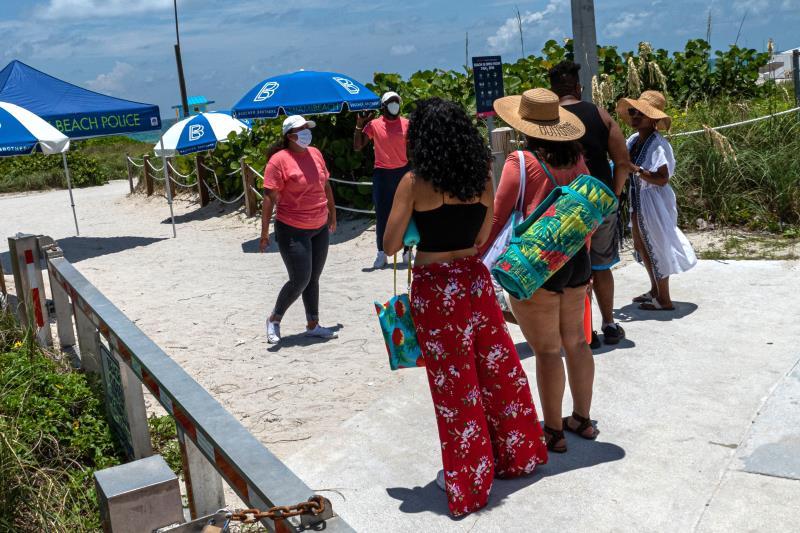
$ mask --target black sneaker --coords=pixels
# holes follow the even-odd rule
[[[597,349],[601,347],[601,342],[598,336],[596,331],[592,331],[592,337],[590,345],[590,348],[593,350]]]
[[[625,332],[621,325],[614,323],[616,324],[605,326],[607,327],[603,328],[604,342],[607,345],[613,345],[618,344],[621,340],[625,338]]]

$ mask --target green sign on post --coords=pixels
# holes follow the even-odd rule
[[[105,399],[108,421],[112,431],[129,459],[135,459],[134,454],[132,438],[126,412],[124,391],[123,387],[119,361],[105,346],[101,345],[102,372],[105,394]]]

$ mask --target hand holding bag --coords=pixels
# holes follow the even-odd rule
[[[388,354],[391,370],[421,366],[424,366],[424,360],[418,342],[411,312],[411,307],[408,292],[397,295],[397,257],[395,253],[394,260],[394,297],[384,304],[378,302],[374,303]],[[408,268],[408,285],[411,285],[411,264]]]

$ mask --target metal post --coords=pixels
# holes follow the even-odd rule
[[[175,161],[173,157],[169,157],[166,161],[169,163],[168,174],[171,178],[167,180],[167,184],[170,189],[171,196],[174,198],[177,193],[177,188],[173,180],[178,181],[178,177],[172,169],[174,166],[174,161]]]
[[[150,156],[145,154],[143,157],[143,167],[145,186],[145,191],[147,196],[151,196],[154,192],[154,186],[153,177],[150,173]]]
[[[200,202],[200,207],[206,206],[210,201],[206,183],[205,157],[201,154],[196,155],[196,163],[197,185]]]
[[[126,160],[127,172],[129,184],[130,193],[132,194],[134,193],[133,174],[133,168],[130,157],[129,153],[126,153]]]
[[[97,374],[101,374],[100,347],[99,333],[87,315],[80,309],[75,301],[73,301],[73,310],[78,340],[81,365],[84,370]]]
[[[255,215],[256,211],[256,199],[253,193],[254,182],[254,178],[252,174],[249,170],[248,166],[244,157],[240,158],[240,164],[242,179],[244,194],[246,216],[251,217]]]
[[[73,195],[72,187],[71,178],[68,165],[66,156],[66,152],[62,152],[62,156],[64,169],[67,182],[70,200],[76,231],[76,235],[79,236],[80,235],[78,225],[74,200]]]
[[[171,222],[172,224],[173,238],[177,237],[174,217],[172,193],[169,180],[170,180],[169,175],[166,154],[165,156],[163,141],[163,133],[159,140],[163,169],[167,199],[170,211]]]
[[[57,330],[60,347],[62,351],[71,347],[75,346],[76,342],[73,324],[73,312],[68,293],[54,277],[52,273],[48,270],[50,288],[55,309]],[[63,252],[58,248],[52,247],[46,253],[47,260],[57,257],[63,257]]]
[[[571,0],[574,58],[576,63],[581,64],[580,77],[580,82],[583,88],[582,100],[592,102],[592,80],[598,73],[597,40],[595,23],[594,0]]]
[[[185,483],[189,508],[192,519],[215,513],[219,509],[225,506],[225,496],[221,476],[193,441],[186,437],[185,433],[178,425],[177,430],[183,465]]]
[[[18,301],[18,316],[22,324],[28,324],[36,333],[38,343],[42,346],[52,346],[52,341],[44,285],[40,265],[40,253],[37,236],[21,234],[8,239],[15,285]]]
[[[793,50],[792,62],[793,66],[793,80],[796,102],[796,106],[800,106],[800,50],[795,49],[797,50]],[[797,116],[800,118],[800,111]]]

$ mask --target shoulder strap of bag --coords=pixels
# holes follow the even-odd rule
[[[394,288],[394,296],[397,296],[397,254],[394,254],[393,259],[393,266]],[[412,261],[409,256],[409,263],[407,269],[407,288],[410,287],[412,280]],[[411,249],[409,249],[409,255],[411,255]]]
[[[526,176],[526,162],[524,152],[523,150],[518,150],[518,154],[520,170],[520,183],[517,201],[515,207],[516,211],[520,212],[524,212],[524,201],[527,177]]]
[[[551,172],[546,165],[542,159],[534,152],[536,158],[545,173],[550,180],[554,187],[559,187],[559,186]]]

